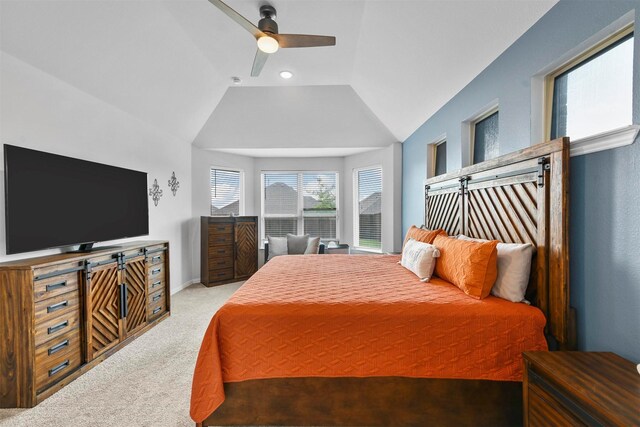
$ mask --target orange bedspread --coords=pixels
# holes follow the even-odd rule
[[[191,417],[197,422],[204,421],[224,400],[223,383],[255,379],[291,377],[351,377],[390,376],[503,380],[522,380],[522,351],[548,349],[543,333],[545,318],[539,309],[490,296],[483,300],[472,299],[455,286],[436,278],[424,284],[412,273],[397,264],[399,256],[304,255],[276,257],[249,279],[214,316],[204,337],[194,372],[191,401]]]

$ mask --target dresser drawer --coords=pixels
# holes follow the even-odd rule
[[[209,259],[209,268],[210,272],[215,272],[224,269],[233,268],[234,262],[233,257],[213,257]]]
[[[165,276],[165,265],[163,264],[158,264],[154,265],[148,265],[147,270],[147,276],[149,281],[151,282],[155,282],[158,280],[164,280]]]
[[[210,233],[208,240],[208,244],[211,248],[212,247],[227,245],[232,245],[234,240],[233,238],[233,234],[229,233],[230,234],[221,234],[211,235]]]
[[[79,280],[79,271],[74,271],[65,274],[57,275],[34,281],[34,298],[36,302],[63,294],[69,292],[78,290]]]
[[[156,279],[149,280],[148,284],[147,293],[148,295],[162,289],[165,289],[165,282],[164,278],[154,278]]]
[[[166,312],[166,298],[163,297],[154,303],[148,306],[147,315],[148,320],[151,321],[158,317]]]
[[[232,234],[233,232],[233,224],[229,223],[225,224],[213,224],[209,225],[208,233],[210,238],[217,235],[224,234]]]
[[[36,368],[36,390],[39,392],[58,380],[64,377],[75,370],[81,363],[81,352],[80,329],[77,328],[36,348],[35,364]]]
[[[234,254],[233,245],[225,245],[227,246],[210,247],[208,255],[209,263],[210,263],[220,258],[228,257],[233,258]]]
[[[35,304],[35,318],[36,326],[51,319],[65,315],[67,313],[74,311],[78,312],[80,310],[79,305],[79,293],[76,289],[76,291],[66,293],[55,297],[40,301]]]
[[[557,398],[551,395],[542,388],[534,384],[530,384],[528,391],[528,415],[530,427],[541,426],[585,426],[569,409],[559,402]]]
[[[215,270],[216,271],[210,270],[209,273],[209,282],[214,282],[224,280],[233,279],[234,275],[233,270],[233,268],[227,268],[229,269]]]
[[[151,266],[159,264],[164,264],[165,259],[165,255],[164,251],[160,252],[157,252],[148,254],[146,258],[147,266]]]
[[[148,295],[148,305],[157,305],[161,300],[165,300],[166,298],[164,289],[160,289],[153,293]]]
[[[61,313],[56,317],[45,320],[37,323],[35,329],[35,345],[38,346],[53,339],[57,338],[78,327],[80,315],[80,310],[76,307],[75,309]]]

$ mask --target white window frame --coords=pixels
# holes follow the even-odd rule
[[[435,177],[437,156],[437,147],[443,143],[447,143],[447,138],[446,133],[441,135],[437,138],[431,142],[427,144],[427,177],[430,178]]]
[[[239,191],[239,216],[245,216],[245,174],[243,169],[228,167],[212,165],[211,164],[209,174],[209,213],[211,216],[211,182],[210,182],[212,170],[219,170],[239,173],[240,186]]]
[[[631,11],[626,14],[553,62],[532,77],[531,82],[531,146],[550,139],[551,133],[552,105],[553,99],[553,84],[556,76],[591,57],[612,44],[634,31],[635,11]],[[570,156],[577,156],[601,151],[632,144],[640,132],[640,125],[631,123],[629,125],[570,141]],[[636,48],[634,52],[634,62],[640,55]]]
[[[381,220],[381,245],[380,249],[365,247],[361,247],[359,243],[359,198],[358,177],[358,173],[361,171],[373,169],[380,169],[381,173],[381,206],[383,211],[385,195],[383,190],[384,184],[384,170],[382,164],[374,164],[369,166],[354,168],[352,173],[353,189],[353,247],[359,251],[378,253],[383,253],[384,242],[383,223]],[[382,212],[381,213],[381,217],[383,217]]]
[[[264,243],[266,239],[265,214],[264,210],[265,184],[265,174],[273,173],[280,174],[297,174],[298,200],[298,212],[295,214],[271,214],[267,216],[270,218],[293,218],[297,219],[297,234],[300,235],[304,233],[304,202],[303,179],[304,174],[336,174],[336,235],[335,240],[340,240],[340,234],[340,173],[337,171],[299,170],[295,171],[289,170],[260,170],[260,211],[261,239]]]
[[[500,111],[499,104],[499,99],[494,99],[474,114],[462,122],[461,137],[462,147],[461,154],[462,156],[461,163],[463,167],[472,165],[473,163],[474,148],[475,142],[475,125],[481,121],[495,113]]]

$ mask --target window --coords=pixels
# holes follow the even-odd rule
[[[379,167],[360,169],[354,171],[354,179],[357,209],[354,216],[354,243],[356,247],[375,249],[381,249],[382,219],[382,169]]]
[[[573,140],[579,139],[626,126],[632,124],[633,52],[634,39],[632,28],[627,28],[579,57],[552,74],[547,79],[547,95],[552,107],[548,109],[549,136],[553,139],[567,135]]]
[[[211,216],[217,216],[240,215],[243,211],[243,206],[241,206],[241,189],[242,172],[237,170],[228,170],[211,168],[210,173],[211,205]]]
[[[475,121],[472,127],[472,154],[473,164],[479,163],[499,156],[499,111],[494,111],[486,115]]]
[[[264,172],[262,176],[263,188],[262,202],[263,236],[285,237],[287,233],[294,234],[307,234],[325,239],[338,239],[338,174],[334,172]]]
[[[434,176],[445,174],[447,170],[446,165],[446,140],[434,146],[435,156],[435,163]]]

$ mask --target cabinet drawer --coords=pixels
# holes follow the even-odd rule
[[[148,295],[148,304],[149,306],[153,305],[157,305],[160,301],[164,301],[166,297],[165,296],[165,291],[164,289],[160,289],[153,293]]]
[[[530,384],[528,392],[528,404],[529,410],[528,415],[529,427],[546,426],[585,426],[572,412],[542,388],[534,384]]]
[[[80,273],[77,271],[72,272],[34,281],[34,298],[36,302],[63,294],[69,292],[78,290],[79,276]]]
[[[229,223],[227,224],[211,224],[208,229],[209,237],[221,234],[232,234],[233,230],[233,224]]]
[[[227,245],[232,245],[233,243],[233,234],[229,233],[230,234],[225,234],[211,235],[210,233],[208,240],[208,244],[211,248],[212,247]]]
[[[210,270],[209,273],[209,282],[214,282],[218,281],[231,279],[234,277],[233,268],[227,268],[229,269],[216,270],[214,271]]]
[[[165,288],[165,282],[164,278],[155,278],[157,279],[153,279],[148,282],[148,287],[147,294],[150,294],[159,290],[164,290]]]
[[[35,345],[38,346],[55,338],[57,338],[78,327],[79,323],[79,309],[77,308],[64,313],[60,313],[57,317],[46,320],[37,323],[35,329]]]
[[[163,264],[158,264],[154,265],[148,265],[147,270],[147,277],[149,281],[154,282],[161,279],[164,279],[165,275],[164,277],[165,265]]]
[[[72,331],[66,333],[58,338],[36,348],[35,364],[36,378],[36,390],[39,392],[48,386],[72,372],[81,365],[81,358],[80,329],[77,328]]]
[[[73,311],[79,312],[79,294],[77,290],[76,291],[63,294],[55,297],[40,301],[35,304],[35,318],[36,326],[51,319],[59,317]]]
[[[211,262],[216,260],[219,258],[228,257],[233,258],[234,254],[233,245],[226,245],[228,246],[209,247],[209,261]]]
[[[164,264],[165,258],[165,253],[163,252],[154,252],[156,253],[151,253],[147,255],[146,261],[148,266],[150,266],[160,264]]]
[[[148,306],[147,314],[147,318],[151,321],[166,312],[166,298],[162,297],[156,302]]]
[[[210,272],[214,272],[223,269],[233,268],[234,263],[232,257],[211,257],[209,260],[209,268]]]

